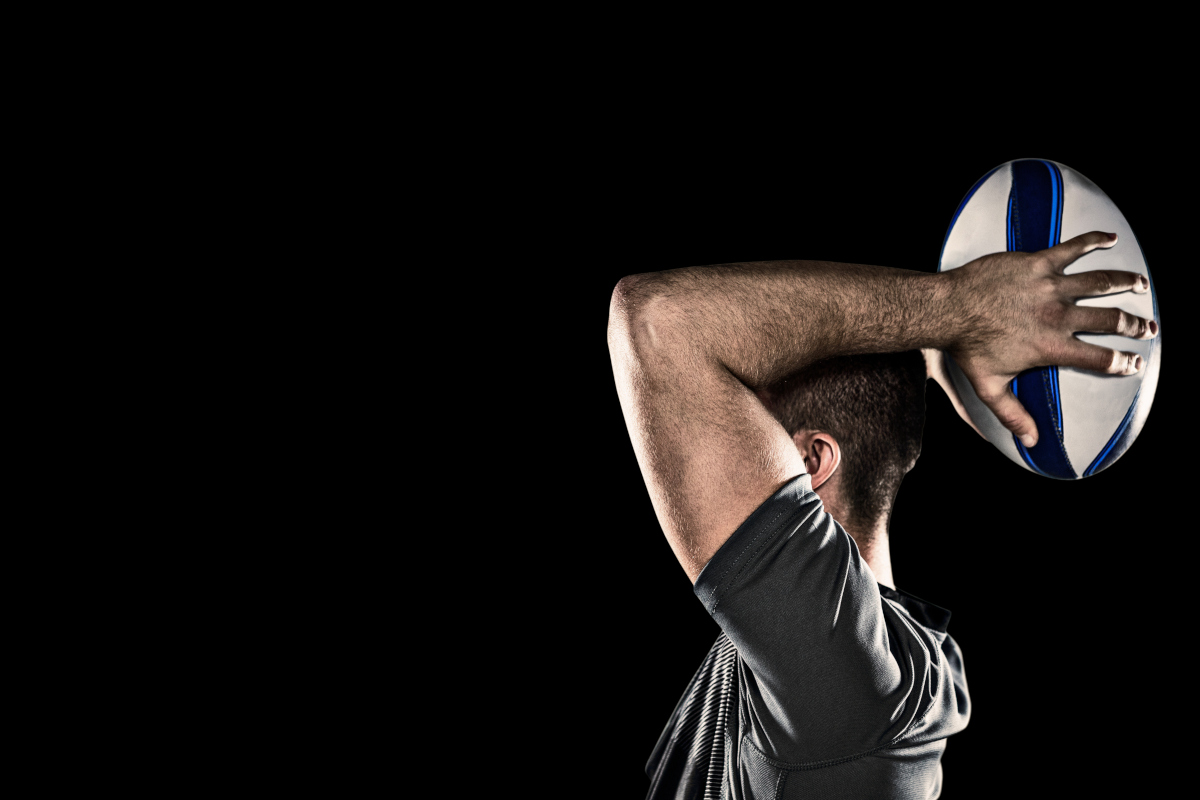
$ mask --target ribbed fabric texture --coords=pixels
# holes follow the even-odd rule
[[[725,760],[725,742],[730,711],[736,712],[736,650],[728,638],[721,634],[689,685],[658,743],[647,767],[653,783],[649,797],[653,800],[720,800]]]

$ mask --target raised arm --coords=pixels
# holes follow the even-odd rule
[[[673,551],[692,581],[743,520],[787,481],[805,470],[792,440],[761,403],[755,392],[811,363],[832,356],[938,347],[952,354],[981,397],[1006,426],[1030,445],[1036,440],[1036,426],[1008,388],[1012,378],[1025,369],[1053,364],[1124,374],[1140,370],[1140,357],[1079,342],[1074,332],[1115,333],[1147,339],[1157,331],[1153,324],[1114,309],[1076,307],[1077,297],[1148,289],[1136,273],[1093,271],[1064,277],[1062,269],[1091,249],[1115,245],[1115,235],[1092,232],[1036,254],[998,253],[944,274],[822,262],[765,262],[682,269],[624,277],[613,292],[608,335],[617,388],[634,448],[657,515]]]

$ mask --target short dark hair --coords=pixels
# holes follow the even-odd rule
[[[842,454],[839,469],[849,518],[845,523],[870,526],[883,516],[888,516],[903,477],[913,468],[920,454],[925,412],[926,366],[921,352],[916,350],[899,353],[845,356],[823,360],[771,386],[765,396],[767,407],[790,435],[802,429],[828,432],[838,441]]]

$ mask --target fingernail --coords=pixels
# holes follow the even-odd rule
[[[1117,233],[1113,232],[1114,233],[1109,233],[1108,236],[1111,241],[1116,241],[1118,237]]]
[[[1141,356],[1136,356],[1134,363],[1134,371],[1136,372],[1141,370],[1143,364],[1143,360]]]
[[[1033,447],[1036,443],[1036,438],[1034,434],[1026,433],[1020,437],[1020,440],[1025,447],[1028,448]]]
[[[1149,329],[1152,336],[1157,335],[1158,331],[1158,324],[1154,321],[1152,319],[1149,323]]]
[[[1149,288],[1149,282],[1147,276],[1139,276],[1139,292],[1146,292]]]

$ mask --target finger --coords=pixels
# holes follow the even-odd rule
[[[995,415],[1002,425],[1016,436],[1026,448],[1032,447],[1037,444],[1038,434],[1035,422],[1020,402],[1012,393],[1009,383],[1004,383],[983,392],[976,390],[980,398]]]
[[[1062,289],[1072,298],[1104,295],[1130,291],[1140,294],[1149,291],[1149,282],[1147,278],[1137,273],[1111,270],[1094,270],[1067,276],[1061,279]]]
[[[1144,362],[1139,354],[1120,351],[1091,344],[1073,338],[1071,343],[1064,351],[1060,366],[1069,366],[1116,375],[1134,375],[1142,368]]]
[[[1074,306],[1069,311],[1067,320],[1074,332],[1115,334],[1136,339],[1150,339],[1157,335],[1158,326],[1155,321],[1145,319],[1116,308],[1105,308]]]
[[[1117,240],[1117,234],[1092,231],[1075,237],[1043,251],[1054,267],[1060,272],[1067,266],[1083,255],[1097,248],[1107,248],[1113,246]]]

